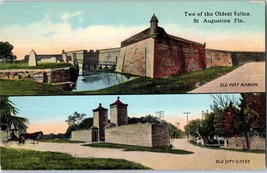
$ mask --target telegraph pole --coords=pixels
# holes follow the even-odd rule
[[[188,115],[192,113],[190,112],[186,112],[182,113],[187,115],[187,126],[188,124]]]
[[[192,113],[190,112],[186,112],[182,113],[187,115],[187,126],[188,124],[188,115]],[[187,132],[187,138],[189,141],[189,134]]]

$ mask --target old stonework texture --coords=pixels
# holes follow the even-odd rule
[[[191,41],[167,34],[164,29],[158,26],[158,21],[157,17],[153,15],[150,21],[150,27],[143,31],[121,42],[121,46],[120,55],[117,63],[116,72],[128,73],[137,75],[142,76],[146,76],[154,78],[161,78],[165,77],[179,74],[192,71],[200,70],[206,68],[205,48],[205,44],[203,44]]]

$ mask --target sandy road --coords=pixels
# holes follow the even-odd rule
[[[246,153],[230,151],[220,150],[216,150],[198,147],[191,144],[187,143],[186,139],[178,139],[172,141],[175,148],[182,149],[195,152],[193,154],[185,155],[169,154],[163,153],[141,152],[132,151],[128,152],[117,149],[94,148],[81,146],[80,144],[73,144],[51,143],[39,143],[38,145],[26,144],[23,146],[19,146],[14,144],[9,147],[16,148],[21,148],[42,151],[50,151],[57,152],[68,153],[76,157],[80,157],[89,158],[93,157],[98,158],[115,158],[124,159],[138,163],[157,170],[168,170],[172,169],[176,170],[195,169],[229,169],[265,169],[265,155],[263,154]]]
[[[265,92],[265,62],[252,62],[245,64],[242,66],[223,76],[212,81],[196,89],[189,92],[190,93],[210,93],[239,92]]]

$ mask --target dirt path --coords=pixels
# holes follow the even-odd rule
[[[265,92],[265,62],[250,62],[221,77],[210,82],[196,89],[189,92],[190,93],[213,93],[234,92]]]
[[[244,169],[265,169],[265,155],[263,154],[244,153],[231,151],[209,149],[198,147],[188,143],[185,139],[178,139],[172,141],[173,145],[178,149],[182,149],[195,152],[192,154],[187,155],[167,154],[163,153],[141,152],[134,152],[136,151],[126,152],[119,149],[110,149],[98,148],[84,147],[79,144],[46,143],[40,143],[34,146],[31,144],[26,144],[23,146],[18,146],[14,144],[9,147],[16,148],[20,148],[36,150],[41,151],[50,151],[57,152],[68,153],[76,157],[82,157],[86,158],[90,157],[101,158],[117,158],[124,159],[138,163],[157,170],[168,170],[173,169],[177,170],[190,169]],[[227,162],[231,162],[227,160],[233,160],[235,163],[224,163]],[[223,163],[215,163],[219,161],[217,160],[225,162]]]

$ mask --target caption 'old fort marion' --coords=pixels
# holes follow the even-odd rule
[[[134,74],[140,76],[145,76],[153,78],[160,78],[203,69],[213,66],[237,66],[242,65],[247,62],[256,61],[264,61],[264,52],[251,52],[229,51],[209,49],[205,48],[206,44],[199,43],[178,37],[168,34],[163,28],[158,26],[159,20],[154,14],[150,21],[150,27],[139,33],[121,42],[121,46],[118,48],[111,48],[99,50],[85,50],[65,51],[63,50],[61,54],[48,55],[50,54],[38,55],[33,49],[30,54],[25,56],[25,61],[34,62],[32,65],[36,65],[36,62],[66,62],[79,64],[80,74],[84,74],[89,70],[116,67],[117,72]]]

